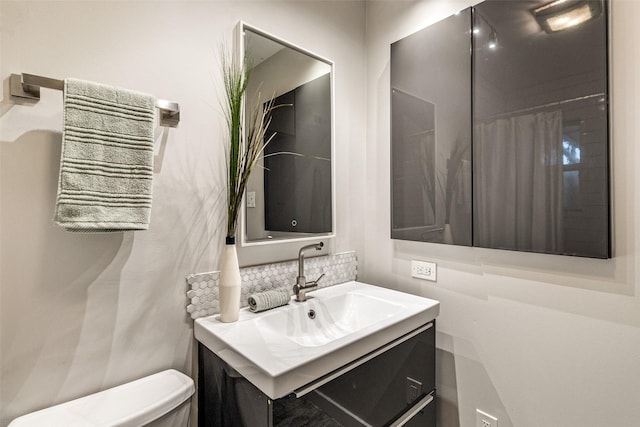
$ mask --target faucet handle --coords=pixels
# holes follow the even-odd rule
[[[293,286],[293,292],[295,296],[295,301],[299,302],[303,302],[307,300],[306,291],[314,289],[318,287],[318,282],[323,278],[325,274],[323,272],[316,280],[308,282],[304,282],[304,277],[298,277],[299,281]]]
[[[317,286],[319,281],[325,276],[325,273],[322,273],[316,280],[308,282],[306,283],[312,286]]]

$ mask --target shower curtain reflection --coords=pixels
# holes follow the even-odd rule
[[[474,152],[475,162],[474,170],[475,204],[475,245],[483,247],[552,253],[563,252],[563,211],[562,114],[560,110],[502,118],[489,122],[476,123]]]

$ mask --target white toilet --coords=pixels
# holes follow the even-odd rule
[[[195,391],[193,379],[175,370],[171,369],[147,377],[68,402],[34,412],[17,418],[10,423],[8,427],[108,427],[117,426],[128,427],[151,426],[155,427],[184,426],[188,425],[189,413],[188,401]]]

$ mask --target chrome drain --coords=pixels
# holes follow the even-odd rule
[[[308,312],[308,317],[311,319],[315,319],[316,315],[316,314],[315,310],[311,309]]]

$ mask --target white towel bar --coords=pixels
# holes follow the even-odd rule
[[[36,75],[23,73],[24,74],[12,74],[10,78],[10,92],[11,96],[36,101],[40,99],[40,87],[63,91],[64,89],[64,80],[55,79]],[[177,127],[180,120],[180,111],[179,104],[174,102],[158,99],[155,104],[159,111],[160,115],[159,122],[161,126],[172,127]]]

